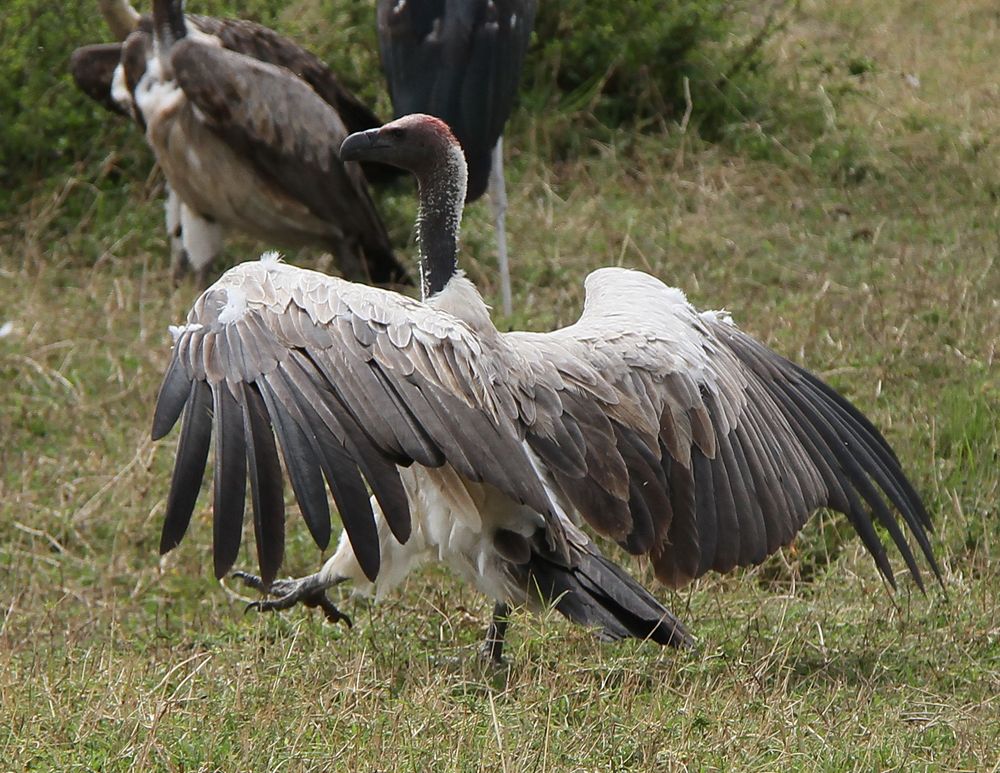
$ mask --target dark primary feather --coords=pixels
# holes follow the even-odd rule
[[[275,409],[270,412],[282,424],[284,408],[310,447],[310,454],[301,456],[289,454],[286,440],[281,441],[291,478],[308,473],[304,470],[312,465],[312,460],[318,460],[362,570],[372,581],[377,576],[380,559],[379,542],[368,492],[356,463],[312,407],[313,402],[295,388],[292,381],[284,375],[284,370],[280,368],[266,378],[264,394],[274,393]],[[319,535],[314,527],[309,528],[321,549],[328,543],[330,528],[325,493],[321,490],[315,494],[322,497],[328,517]],[[381,490],[380,503],[384,509],[394,513],[394,505]],[[301,508],[303,499],[296,493]],[[303,514],[309,521],[310,517],[304,509]]]
[[[469,166],[467,201],[478,199],[486,190],[490,169],[490,155],[512,110],[537,7],[537,0],[406,0],[378,0],[377,23],[381,58],[396,116],[422,112],[441,118],[449,125],[465,151]]]
[[[215,576],[219,580],[229,572],[236,560],[241,542],[245,502],[247,463],[243,416],[241,408],[224,381],[213,388],[214,408],[215,459],[213,519],[213,552]],[[261,566],[262,575],[265,568]]]
[[[187,399],[187,410],[182,427],[166,510],[159,549],[161,554],[168,552],[179,544],[187,530],[200,489],[209,451],[212,422],[211,416],[212,394],[206,383],[194,381],[189,384],[190,395]],[[154,428],[154,439],[163,436],[172,427],[173,422],[159,436]],[[163,405],[163,390],[157,406]]]
[[[322,466],[318,460],[322,458],[322,451],[314,435],[303,430],[304,420],[297,422],[280,399],[276,398],[273,390],[267,382],[255,382],[266,405],[266,412],[273,424],[282,452],[295,496],[314,541],[323,550],[328,546],[331,534],[330,513],[324,482]]]
[[[254,515],[254,529],[261,580],[267,586],[273,581],[282,562],[284,550],[284,505],[281,468],[278,459],[277,450],[266,406],[257,385],[246,382],[243,386],[243,410],[244,428],[251,493]]]

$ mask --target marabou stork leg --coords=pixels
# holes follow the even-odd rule
[[[241,580],[244,584],[274,598],[249,603],[246,611],[253,609],[262,612],[284,610],[300,603],[309,608],[320,607],[331,623],[344,622],[349,628],[353,625],[350,617],[338,609],[325,594],[327,589],[344,581],[346,578],[329,579],[320,572],[297,579],[290,578],[273,582],[270,586],[266,588],[259,576],[236,570],[231,576]]]
[[[512,312],[512,297],[510,273],[505,228],[505,217],[508,203],[503,172],[503,140],[501,135],[493,149],[489,182],[489,193],[494,212],[498,255],[498,264],[500,275],[503,313],[509,317]]]
[[[495,664],[503,664],[502,654],[505,636],[509,624],[510,606],[499,601],[494,608],[492,620],[487,630],[485,640],[481,650],[481,657]]]

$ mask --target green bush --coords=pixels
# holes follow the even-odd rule
[[[756,153],[767,147],[767,124],[780,125],[813,120],[807,113],[777,120],[774,111],[786,96],[768,75],[763,46],[781,25],[776,23],[793,0],[775,0],[763,10],[742,0],[635,0],[614,4],[585,0],[542,0],[523,84],[522,103],[527,112],[569,128],[561,152],[573,152],[591,130],[653,128],[681,121],[690,107],[689,125],[707,139],[733,138],[736,145]],[[110,174],[112,184],[123,170],[143,179],[151,159],[137,131],[124,120],[113,117],[76,90],[66,67],[74,47],[111,38],[92,0],[6,0],[0,13],[0,36],[4,53],[0,64],[0,209],[33,196],[39,182],[71,174],[99,183]],[[384,115],[390,109],[379,67],[372,3],[340,0],[201,0],[188,3],[189,11],[217,15],[240,15],[280,29],[328,61],[345,83]],[[107,163],[109,148],[117,150],[112,165]],[[574,119],[581,113],[589,119],[584,124]],[[764,141],[758,130],[764,124]]]
[[[526,79],[527,99],[546,109],[585,113],[602,126],[639,128],[686,120],[709,142],[724,138],[733,126],[766,119],[775,107],[776,85],[767,78],[766,44],[780,31],[784,17],[793,7],[791,0],[779,0],[765,4],[728,0],[636,0],[610,4],[593,0],[560,0],[541,4],[536,24],[537,44],[536,57]]]
[[[101,21],[95,12],[85,13],[78,3],[66,3],[55,0],[8,0],[0,14],[0,38],[3,54],[0,60],[0,205],[28,180],[66,166],[93,147],[94,134],[106,122],[99,107],[90,105],[73,87],[67,69],[70,51],[81,42],[102,40]]]

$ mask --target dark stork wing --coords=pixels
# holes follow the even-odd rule
[[[396,116],[412,113],[429,113],[448,123],[465,151],[469,168],[467,201],[475,200],[485,192],[489,178],[491,153],[512,110],[537,7],[536,0],[406,0],[378,0],[377,23],[381,58]]]
[[[535,417],[527,419],[529,444],[547,466],[566,503],[601,534],[616,540],[630,553],[650,555],[659,580],[677,587],[712,569],[720,572],[758,563],[792,539],[815,509],[826,507],[846,514],[889,583],[895,586],[893,572],[874,524],[887,530],[919,586],[923,587],[920,571],[903,530],[909,530],[939,581],[941,576],[928,539],[930,518],[887,441],[853,405],[817,378],[738,330],[728,319],[715,313],[698,314],[679,294],[640,272],[606,269],[589,277],[586,309],[578,324],[548,335],[511,335],[539,372],[535,381],[554,385],[544,410],[534,397]]]
[[[400,280],[407,273],[396,260],[385,228],[375,209],[359,167],[352,162],[340,163],[338,147],[348,133],[336,110],[317,96],[311,87],[286,69],[244,55],[186,38],[175,43],[170,53],[175,78],[189,100],[203,113],[212,129],[246,158],[264,175],[327,222],[335,223],[358,239],[371,266]]]
[[[238,554],[249,478],[261,575],[268,584],[281,564],[284,529],[279,450],[307,524],[318,544],[324,548],[330,532],[323,480],[328,485],[363,571],[374,580],[379,568],[379,544],[366,481],[396,538],[404,543],[411,533],[410,509],[397,467],[416,463],[433,468],[448,463],[470,480],[487,482],[545,515],[551,505],[511,417],[483,405],[495,375],[470,331],[451,316],[397,294],[264,260],[235,267],[199,298],[177,336],[173,357],[159,394],[153,422],[153,439],[163,437],[183,414],[184,419],[161,541],[164,552],[179,543],[188,525],[206,465],[210,435],[215,434],[214,558],[218,578],[229,570]]]
[[[308,83],[321,98],[335,109],[350,134],[379,126],[384,123],[340,81],[327,64],[315,55],[271,29],[247,20],[188,15],[187,19],[190,24],[205,33],[217,37],[224,48],[289,70]],[[361,164],[367,179],[374,184],[381,184],[405,174],[401,169],[382,164]]]
[[[123,46],[119,42],[84,46],[74,50],[70,59],[70,70],[77,87],[89,97],[108,110],[122,115],[130,116],[129,112],[112,97],[112,87],[115,70],[121,60]]]

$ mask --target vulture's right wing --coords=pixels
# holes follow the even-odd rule
[[[316,543],[325,548],[331,534],[324,482],[325,477],[362,570],[374,580],[380,564],[379,541],[365,482],[370,486],[396,539],[406,542],[411,526],[409,506],[396,466],[451,464],[464,478],[489,483],[545,516],[551,505],[511,417],[491,402],[495,374],[475,335],[453,316],[395,293],[349,282],[263,259],[231,269],[199,298],[178,334],[173,355],[159,395],[153,423],[153,438],[162,438],[185,413],[161,540],[161,553],[176,547],[187,529],[205,470],[211,434],[215,435],[214,555],[216,576],[223,577],[236,559],[241,539],[248,468],[260,573],[266,584],[274,578],[283,556],[284,526],[280,448],[295,495]]]
[[[846,514],[887,580],[894,585],[893,571],[874,524],[883,526],[899,550],[918,585],[922,576],[905,532],[909,531],[938,579],[940,574],[928,537],[930,518],[889,444],[861,412],[822,381],[739,330],[724,314],[696,311],[678,291],[641,272],[607,268],[588,276],[585,310],[577,324],[546,334],[506,334],[527,365],[538,372],[535,382],[556,384],[544,407],[535,398],[526,441],[542,459],[568,506],[599,533],[615,540],[631,553],[648,555],[660,580],[676,587],[711,570],[722,572],[757,563],[791,541],[814,511],[824,506]]]

